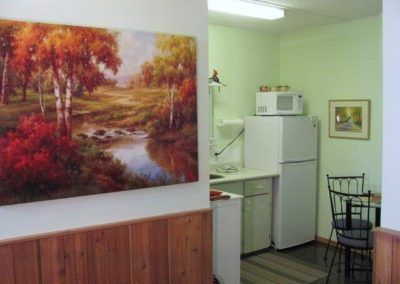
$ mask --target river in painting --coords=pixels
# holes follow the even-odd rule
[[[108,129],[103,127],[85,124],[76,131],[96,141],[104,151],[110,154],[116,159],[122,162],[127,168],[129,172],[137,176],[144,176],[152,182],[164,181],[166,184],[187,182],[196,173],[191,173],[190,169],[184,170],[188,165],[196,163],[190,156],[179,154],[179,149],[175,148],[173,143],[166,143],[153,138],[149,138],[147,133],[141,130],[133,131],[129,131],[121,129],[112,128]],[[179,156],[181,166],[177,166]]]
[[[145,138],[141,138],[137,139],[128,138],[120,141],[111,146],[107,151],[108,152],[112,153],[113,156],[121,161],[127,165],[128,170],[135,174],[148,176],[150,180],[156,180],[164,177],[166,181],[171,181],[172,177],[166,170],[161,167],[154,161],[150,158],[146,148],[149,140]],[[183,176],[182,181],[183,182],[186,180]]]

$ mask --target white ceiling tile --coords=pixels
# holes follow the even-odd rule
[[[211,23],[232,26],[241,28],[265,31],[278,34],[293,31],[310,27],[336,23],[380,14],[382,10],[382,0],[260,0],[266,3],[283,7],[285,10],[285,18],[270,21],[230,15],[209,11],[209,22]]]
[[[310,12],[316,14],[329,17],[333,17],[338,19],[347,20],[358,18],[365,17],[377,14],[382,11],[382,0],[262,0],[263,2],[277,5],[293,9],[297,9]]]

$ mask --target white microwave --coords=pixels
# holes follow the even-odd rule
[[[303,97],[301,93],[297,92],[256,92],[256,115],[299,115],[303,114]]]

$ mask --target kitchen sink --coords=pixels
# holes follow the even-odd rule
[[[222,178],[225,176],[216,174],[210,174],[209,176],[210,180],[215,179]]]

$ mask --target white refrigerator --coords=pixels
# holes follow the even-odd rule
[[[273,188],[272,241],[276,249],[284,249],[314,240],[316,231],[316,204],[317,142],[318,124],[316,116],[254,116],[245,118],[245,167],[265,170],[279,175],[274,182]]]

